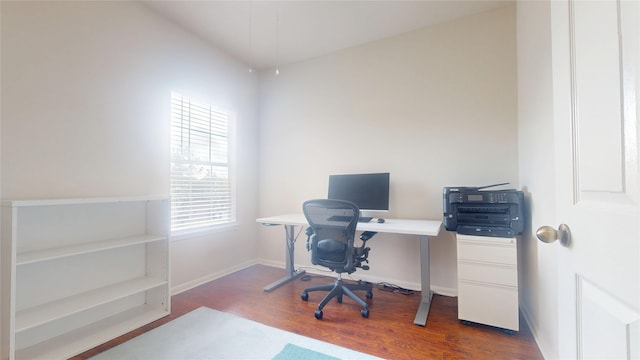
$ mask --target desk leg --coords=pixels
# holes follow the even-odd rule
[[[429,252],[429,237],[424,235],[420,237],[420,253],[421,275],[421,290],[422,296],[420,304],[414,320],[414,324],[422,326],[425,326],[430,308],[432,293],[430,289],[430,275]]]
[[[300,270],[296,271],[294,268],[294,255],[295,233],[295,225],[284,225],[286,234],[286,247],[285,262],[285,266],[287,273],[285,277],[266,286],[264,289],[265,292],[269,292],[288,282],[293,280],[306,272],[304,270]]]

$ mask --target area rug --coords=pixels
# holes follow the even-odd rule
[[[157,359],[172,360],[229,359],[270,359],[281,360],[306,359],[313,360],[358,359],[369,360],[378,358],[342,347],[271,327],[254,321],[204,307],[201,307],[174,320],[93,357],[92,360],[110,360],[114,359],[141,360]]]

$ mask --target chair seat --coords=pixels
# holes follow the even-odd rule
[[[346,246],[342,243],[336,240],[332,239],[325,239],[318,242],[318,258],[329,261],[338,262],[344,261],[345,255]]]

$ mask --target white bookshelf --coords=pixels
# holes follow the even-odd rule
[[[169,199],[162,197],[136,197],[129,198],[62,199],[58,200],[14,200],[2,202],[1,281],[1,298],[0,359],[65,359],[169,314],[170,308],[169,283]]]

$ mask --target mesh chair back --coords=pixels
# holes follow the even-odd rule
[[[327,267],[339,273],[346,272],[350,273],[355,271],[354,260],[354,241],[356,229],[360,213],[358,206],[351,202],[332,199],[317,199],[304,202],[303,207],[303,212],[313,232],[310,247],[313,264]]]

